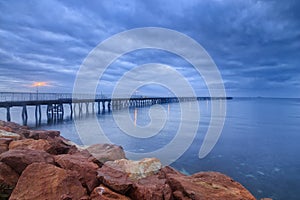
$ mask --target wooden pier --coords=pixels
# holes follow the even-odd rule
[[[47,106],[46,113],[47,118],[48,122],[55,120],[63,120],[65,111],[64,110],[64,105],[69,105],[70,115],[71,119],[73,117],[75,109],[78,105],[79,115],[83,112],[83,107],[85,107],[85,112],[89,114],[89,104],[92,104],[92,112],[95,112],[95,104],[97,104],[97,113],[99,114],[109,112],[113,109],[115,110],[122,109],[128,107],[137,107],[148,106],[156,104],[160,104],[177,102],[203,100],[219,99],[221,98],[201,97],[143,97],[121,98],[106,98],[101,95],[97,95],[93,98],[91,98],[91,95],[84,95],[77,96],[81,98],[72,98],[72,94],[62,93],[42,93],[38,94],[32,93],[5,93],[1,92],[0,95],[0,108],[6,108],[6,120],[11,122],[11,116],[10,109],[13,107],[22,107],[22,111],[21,114],[24,126],[27,124],[28,117],[27,106],[35,106],[35,117],[37,124],[41,122],[42,115],[42,111],[41,106]],[[225,99],[231,99],[229,96]]]

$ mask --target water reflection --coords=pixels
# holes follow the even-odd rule
[[[138,112],[138,108],[135,108],[134,111],[134,125],[136,128],[137,124],[137,118]]]

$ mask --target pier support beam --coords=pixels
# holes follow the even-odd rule
[[[79,117],[82,113],[82,103],[79,103]]]
[[[98,103],[98,114],[100,114],[100,101],[96,103]]]
[[[23,125],[27,125],[28,117],[27,108],[25,104],[22,109],[22,117]]]
[[[92,102],[92,112],[94,115],[95,111],[95,104],[96,103]]]
[[[86,114],[89,114],[89,103],[87,103],[89,102],[85,103],[86,107]]]
[[[105,113],[105,101],[102,101],[102,113]]]
[[[73,110],[72,103],[69,104],[70,108],[70,118],[73,119]]]
[[[73,103],[74,116],[75,118],[76,116],[76,103]]]
[[[59,103],[59,108],[61,116],[60,115],[60,120],[63,120],[64,116],[64,108],[62,102],[60,105]]]
[[[53,106],[52,104],[48,104],[47,107],[47,112],[46,110],[47,116],[47,121],[48,123],[52,122],[54,117]]]
[[[10,108],[11,107],[6,107],[7,111],[7,120],[8,122],[11,121]]]
[[[111,110],[111,102],[109,101],[107,106],[108,108],[108,112],[112,111]]]
[[[41,105],[36,105],[35,111],[35,115],[36,123],[37,126],[41,124]]]

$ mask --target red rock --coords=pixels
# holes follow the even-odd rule
[[[71,151],[70,150],[69,154],[79,154],[83,155],[88,158],[89,161],[93,162],[99,166],[100,167],[104,166],[103,165],[103,163],[98,160],[93,156],[85,149],[82,149],[80,146],[76,145],[77,149],[78,148],[76,152],[75,153]]]
[[[26,133],[28,131],[28,127],[26,126],[22,126],[18,124],[12,122],[8,122],[2,121],[0,119],[0,130],[2,130],[15,133],[19,134],[22,138],[24,138]],[[23,134],[24,132],[25,134]]]
[[[213,200],[255,200],[254,196],[240,184],[235,181],[229,177],[220,173],[216,172],[201,172],[195,174],[191,176],[186,176],[182,174],[174,173],[169,173],[165,174],[168,183],[173,191],[173,195],[175,199],[193,199],[198,200],[202,199]]]
[[[48,137],[47,140],[50,143],[51,147],[47,152],[51,154],[57,155],[62,154],[66,154],[72,152],[72,153],[77,152],[79,152],[76,147],[75,145],[71,145],[66,142],[66,138],[65,140],[64,138],[60,136],[58,137],[53,137],[55,138]]]
[[[80,200],[91,200],[90,197],[91,196],[86,195],[82,197],[81,196]]]
[[[13,139],[11,138],[0,138],[0,144],[4,144],[9,145],[11,141],[12,143]]]
[[[24,169],[29,165],[36,162],[41,162],[54,164],[54,159],[51,155],[44,151],[36,150],[25,149],[23,150],[16,149],[14,150],[10,150],[5,152],[0,155],[0,161],[8,165],[18,173],[21,174]]]
[[[19,134],[3,130],[0,130],[0,138],[6,138],[10,139],[10,138],[14,140],[22,139],[21,138],[21,136]]]
[[[4,152],[8,151],[8,145],[6,144],[0,144],[0,154],[2,154]]]
[[[97,176],[97,170],[99,167],[98,165],[88,160],[88,158],[80,154],[74,154],[72,155],[68,154],[64,154],[62,155],[58,155],[54,157],[56,162],[61,168],[69,170],[76,171],[77,172],[77,176],[78,178],[81,182],[88,190],[88,192],[92,192],[94,188],[98,185],[99,185],[99,182],[96,176]]]
[[[21,129],[25,130],[29,128],[27,126],[23,126],[13,122],[8,122],[0,120],[0,129],[12,132],[14,132]]]
[[[140,161],[127,161],[119,160],[112,162],[110,161],[105,163],[102,168],[98,169],[98,177],[103,184],[117,192],[122,194],[126,194],[133,199],[158,200],[164,199],[167,200],[172,200],[172,191],[166,181],[164,174],[156,173],[155,170],[149,173],[147,169],[158,169],[156,167],[152,168],[153,167],[148,168],[144,166],[152,166],[150,163],[154,164],[153,166],[157,166],[157,159],[144,159]],[[140,170],[140,173],[132,173],[137,171]],[[139,174],[139,176],[136,175]]]
[[[87,150],[98,160],[102,163],[104,163],[107,161],[112,161],[121,159],[125,159],[125,153],[122,147],[120,146],[115,145],[111,144],[96,144],[92,145],[85,150]]]
[[[120,170],[128,174],[128,175],[131,179],[136,180],[147,177],[148,176],[153,175],[158,173],[162,166],[161,162],[156,158],[145,158],[138,161],[135,161],[124,159],[117,160],[112,162],[110,161],[105,164],[107,165],[118,170]]]
[[[161,178],[166,178],[166,175],[169,174],[181,175],[183,174],[173,168],[169,166],[166,166],[164,167],[160,170],[159,174]]]
[[[13,169],[4,163],[0,162],[0,187],[1,185],[0,192],[0,200],[1,198],[2,197],[9,197],[10,195],[17,183],[19,176]]]
[[[51,147],[50,143],[47,140],[41,139],[36,140],[32,139],[26,139],[22,140],[12,141],[9,145],[9,149],[26,149],[37,150],[41,150],[48,151]]]
[[[90,199],[93,200],[116,200],[114,199],[121,200],[130,200],[130,198],[125,196],[112,191],[113,190],[111,190],[103,185],[99,185],[101,186],[95,188],[90,196]]]
[[[110,188],[119,193],[124,194],[129,191],[132,187],[133,182],[129,177],[129,175],[121,170],[121,168],[117,169],[117,167],[111,168],[113,167],[111,167],[105,163],[97,172],[97,177],[100,181],[101,182]]]
[[[12,132],[13,131],[10,127],[4,126],[0,126],[0,130],[9,131],[7,132]]]
[[[114,161],[108,161],[98,170],[98,174],[97,176],[102,183],[114,190],[120,193],[124,194],[130,190],[135,182],[140,179],[156,174],[157,174],[161,167],[161,164],[159,160],[154,158],[147,158],[139,161],[135,161],[127,160],[123,159]]]
[[[159,175],[152,175],[134,182],[133,186],[128,195],[129,196],[133,199],[154,200],[162,200],[160,199],[168,200],[172,200],[172,191],[170,187],[166,182],[166,179],[163,179],[159,178]]]
[[[11,138],[0,138],[0,154],[6,151],[8,151],[8,146],[11,141],[13,141],[13,139]]]
[[[33,163],[25,169],[20,177],[15,189],[14,189],[12,194],[9,200],[20,200],[18,199],[27,200],[42,200],[49,199],[58,200],[62,199],[67,200],[67,199],[78,200],[86,195],[86,190],[84,189],[74,173],[57,167],[56,166],[44,163]]]
[[[37,139],[46,139],[50,137],[50,138],[54,138],[60,136],[60,132],[59,131],[49,130],[30,130],[29,133],[28,138]]]

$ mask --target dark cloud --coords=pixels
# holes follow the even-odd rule
[[[155,26],[173,29],[190,36],[203,46],[214,60],[218,67],[224,80],[228,95],[239,96],[297,96],[300,88],[300,30],[300,3],[296,0],[279,1],[271,0],[267,1],[249,0],[165,1],[80,1],[13,1],[0,1],[0,91],[8,91],[33,90],[28,86],[34,81],[48,81],[53,86],[43,89],[47,91],[58,91],[71,92],[75,78],[81,64],[91,50],[104,40],[116,33],[133,28]],[[207,89],[202,79],[189,63],[176,55],[155,50],[141,50],[123,56],[112,64],[103,77],[99,87],[104,91],[111,91],[114,83],[127,71],[139,65],[151,62],[163,63],[172,66],[186,77],[201,95]],[[155,90],[145,86],[145,93],[149,94]]]

